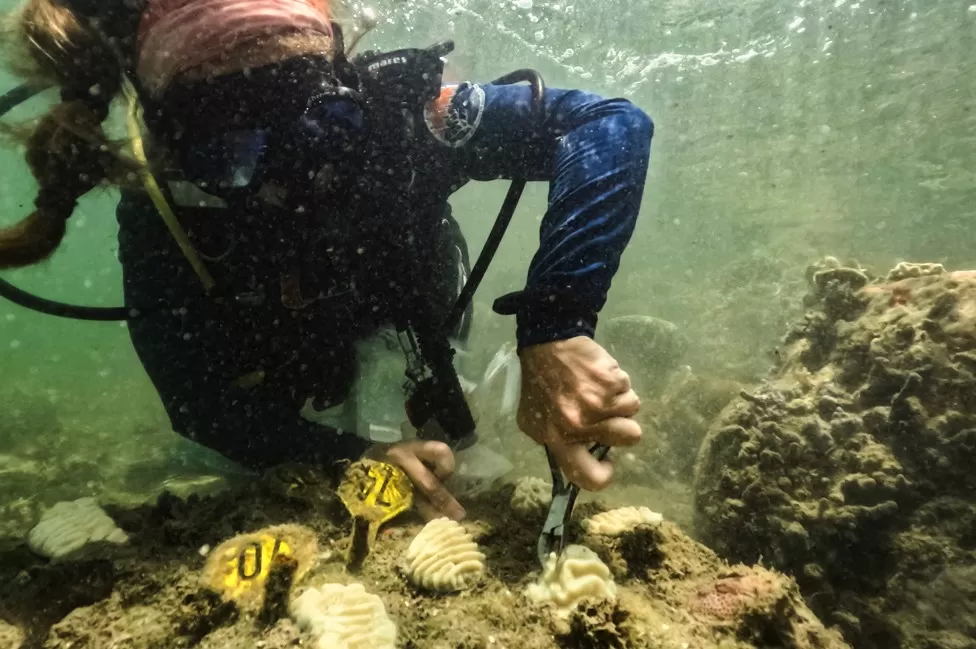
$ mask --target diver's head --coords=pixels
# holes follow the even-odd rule
[[[333,25],[329,0],[150,0],[139,21],[136,48],[136,71],[141,86],[154,98],[159,98],[177,78],[209,78],[243,70],[262,67],[299,55],[327,53],[332,50]]]
[[[153,98],[161,97],[177,78],[206,79],[311,54],[329,57],[334,44],[328,0],[275,0],[273,11],[268,11],[268,0],[147,0],[143,3],[122,3],[99,0],[28,0],[15,16],[15,40],[20,53],[14,70],[61,88],[61,101],[37,125],[26,139],[28,163],[39,187],[34,212],[17,224],[0,230],[0,268],[23,267],[46,259],[58,248],[77,200],[96,186],[110,183],[132,185],[138,178],[138,165],[117,153],[123,148],[108,141],[102,127],[112,102],[122,89],[124,70],[136,70],[138,83]]]

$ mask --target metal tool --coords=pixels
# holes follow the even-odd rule
[[[543,528],[538,540],[537,550],[540,563],[544,568],[551,553],[556,552],[558,557],[564,549],[566,532],[580,490],[578,486],[566,480],[551,451],[547,446],[546,451],[552,477],[552,499]],[[609,446],[597,444],[590,448],[590,453],[598,460],[602,461],[610,450]]]

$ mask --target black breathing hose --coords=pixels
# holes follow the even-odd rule
[[[480,254],[445,323],[444,331],[454,331],[461,320],[494,257],[512,219],[527,183],[526,179],[513,179],[502,206]],[[540,73],[530,69],[521,69],[512,72],[492,82],[493,85],[506,85],[526,81],[531,85],[534,106],[540,119],[544,119],[545,103],[545,85]]]
[[[57,302],[36,296],[15,286],[0,278],[0,296],[5,298],[25,308],[48,315],[79,320],[108,322],[129,320],[138,316],[138,311],[124,307],[101,307],[74,305]]]
[[[24,103],[51,86],[25,83],[5,93],[0,99],[0,116],[4,115],[20,104]]]

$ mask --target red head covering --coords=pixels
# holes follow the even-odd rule
[[[150,0],[139,27],[138,42],[138,76],[143,85],[154,95],[158,95],[174,77],[181,72],[213,59],[239,43],[258,36],[297,29],[331,35],[329,0]]]

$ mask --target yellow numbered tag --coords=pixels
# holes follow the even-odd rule
[[[289,558],[292,554],[292,548],[285,540],[269,536],[261,535],[240,547],[234,548],[226,554],[224,562],[225,566],[223,582],[223,587],[230,597],[236,599],[243,591],[256,587],[262,587],[267,580],[272,562],[278,554]]]
[[[287,525],[269,528],[250,534],[241,535],[224,542],[212,551],[205,566],[203,577],[207,586],[223,595],[225,599],[233,600],[245,605],[258,603],[263,599],[265,588],[275,560],[285,558],[293,561],[297,567],[296,577],[300,578],[310,567],[316,552],[314,533],[298,526]]]
[[[347,470],[338,491],[341,500],[355,520],[353,536],[353,554],[366,553],[373,547],[380,525],[410,508],[413,502],[413,487],[409,479],[401,469],[391,464],[370,460],[362,460],[351,465]],[[358,538],[365,528],[366,539]]]

